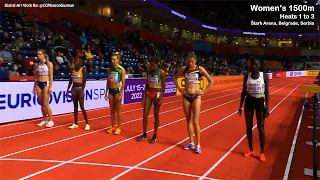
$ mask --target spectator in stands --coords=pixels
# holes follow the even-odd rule
[[[53,46],[55,45],[53,45],[51,40],[49,39],[44,46],[45,49],[49,51],[55,47]],[[49,52],[49,53],[50,53],[51,52]]]
[[[130,66],[126,68],[126,74],[134,74],[133,68]]]
[[[35,61],[35,57],[31,57],[29,58],[25,58],[24,62],[25,61],[27,75],[30,76],[34,76],[33,69],[34,69]]]
[[[6,45],[4,46],[2,51],[0,51],[0,56],[4,61],[5,62],[12,62],[13,58],[11,52],[9,51],[9,47],[10,46]]]
[[[55,61],[54,63],[53,61],[53,67],[55,77],[56,76],[61,74],[59,64]]]
[[[75,59],[76,58],[72,57],[68,60],[68,64],[67,65],[69,70],[72,71],[75,67],[74,61]]]
[[[58,52],[56,58],[56,62],[60,65],[67,64],[68,61],[66,59],[63,55],[62,52]]]
[[[86,32],[82,32],[81,36],[80,37],[80,42],[85,45],[86,43],[87,45],[87,39],[85,33]]]
[[[23,37],[18,37],[16,41],[15,42],[15,46],[18,46],[20,48],[24,46],[24,42]]]
[[[16,60],[15,58],[13,62],[15,66],[16,65],[17,65],[19,70],[20,74],[26,73],[26,67],[25,62],[22,55],[20,54],[18,54]]]
[[[56,60],[57,55],[54,49],[52,48],[51,48],[48,54],[49,59],[52,63],[53,62]]]
[[[4,32],[4,35],[1,39],[2,45],[10,45],[11,43],[11,41],[7,32]]]
[[[1,57],[0,59],[0,75],[4,73],[5,71],[4,67],[3,66],[3,61]]]
[[[93,58],[93,54],[92,53],[89,44],[84,52],[86,61],[87,60],[88,60]]]
[[[14,22],[15,26],[15,29],[18,30],[24,29],[23,28],[21,24],[20,25],[20,20],[15,20],[15,24]]]
[[[42,32],[40,36],[39,37],[40,40],[42,41],[46,41],[46,37],[44,33]]]
[[[93,65],[93,63],[92,58],[91,58],[87,60],[87,62],[86,66],[87,72],[94,72]]]
[[[19,46],[15,46],[15,49],[13,49],[12,54],[13,59],[16,59],[18,54],[19,54],[20,50]]]
[[[85,60],[85,50],[83,44],[79,50],[77,50],[76,58],[81,57],[83,57]]]
[[[68,48],[67,49],[66,47],[65,56],[69,61],[71,59],[73,55],[72,54],[70,49]]]
[[[10,65],[9,68],[9,76],[20,76],[20,73],[18,71],[18,66],[16,65]]]

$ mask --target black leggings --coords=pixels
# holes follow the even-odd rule
[[[259,134],[260,146],[260,153],[264,153],[265,141],[265,132],[264,128],[265,118],[265,113],[264,98],[256,98],[249,96],[246,97],[246,98],[244,110],[245,111],[246,131],[249,147],[250,151],[253,151],[252,137],[253,119],[254,111],[256,111],[257,126]]]

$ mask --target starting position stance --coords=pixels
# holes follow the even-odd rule
[[[193,137],[193,125],[194,123],[196,133],[195,134],[197,140],[197,144],[195,152],[197,153],[201,153],[200,140],[200,129],[199,120],[201,104],[201,96],[205,93],[212,87],[213,83],[211,76],[207,72],[204,68],[196,65],[196,61],[197,61],[195,53],[193,51],[187,55],[187,66],[181,68],[178,72],[175,77],[175,84],[179,91],[182,95],[182,101],[185,115],[187,122],[187,127],[190,139],[190,143],[183,148],[186,150],[195,148]],[[201,75],[207,78],[210,84],[203,90],[200,89],[200,85]],[[183,75],[185,80],[185,85],[183,89],[179,86],[177,80]],[[193,113],[193,118],[191,117]]]
[[[109,97],[109,101],[111,112],[111,119],[112,127],[108,129],[107,128],[107,133],[113,133],[114,131],[114,134],[119,135],[121,131],[122,115],[121,110],[122,96],[125,85],[125,71],[123,67],[119,65],[120,59],[119,53],[117,52],[112,54],[111,59],[112,66],[108,71],[108,78],[106,88],[106,93],[105,97],[106,101]],[[119,127],[115,128],[115,124],[116,112],[118,116],[118,126]],[[120,86],[120,82],[122,82],[121,87]]]
[[[43,121],[36,125],[40,126],[53,127],[54,123],[52,119],[52,111],[49,102],[50,95],[52,91],[53,79],[53,65],[49,60],[45,50],[43,49],[39,49],[37,53],[39,61],[39,63],[35,64],[35,70],[36,68],[35,77],[35,81],[33,91],[34,94],[37,94],[40,103],[43,116]],[[49,117],[49,121],[47,121],[47,114]]]
[[[85,67],[83,67],[83,60],[80,58],[76,58],[75,63],[74,61],[75,67],[72,71],[72,73],[68,86],[66,93],[66,97],[67,96],[72,83],[72,97],[74,105],[74,124],[73,124],[68,128],[71,129],[78,128],[78,102],[80,105],[81,110],[86,122],[85,130],[90,130],[90,127],[86,111],[84,107],[84,99],[86,82],[87,76],[87,72]]]
[[[143,113],[143,134],[137,139],[140,141],[145,140],[147,139],[147,135],[146,130],[147,132],[148,118],[149,112],[153,103],[154,106],[154,120],[155,118],[154,127],[154,134],[151,140],[150,139],[150,143],[154,143],[156,142],[156,138],[157,132],[159,125],[159,113],[161,104],[162,104],[165,91],[166,82],[165,75],[164,71],[159,68],[159,58],[158,60],[156,56],[150,60],[150,69],[148,73],[147,74],[147,78],[145,91],[143,99],[141,103],[144,108]]]
[[[265,132],[264,128],[265,118],[269,116],[269,80],[268,75],[260,71],[260,61],[256,59],[251,61],[250,73],[244,75],[243,89],[242,89],[240,105],[238,113],[241,117],[242,113],[242,106],[245,99],[245,106],[244,106],[246,126],[246,131],[249,147],[249,151],[243,154],[246,158],[254,154],[252,140],[252,133],[253,123],[254,109],[256,112],[257,126],[259,134],[260,144],[260,161],[267,161],[264,153],[265,139]]]

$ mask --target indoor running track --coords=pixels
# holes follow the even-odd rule
[[[147,141],[139,142],[135,139],[141,134],[142,126],[142,106],[138,103],[123,105],[123,123],[121,135],[106,134],[105,130],[110,124],[109,109],[100,109],[88,111],[91,127],[91,131],[85,131],[82,113],[79,114],[80,128],[73,130],[67,129],[74,119],[72,114],[54,116],[56,125],[52,128],[37,127],[36,124],[39,120],[24,121],[1,125],[0,130],[0,179],[176,179],[278,179],[283,177],[292,141],[305,95],[302,86],[310,82],[310,78],[287,78],[270,80],[270,107],[271,115],[266,120],[265,126],[267,139],[266,150],[267,161],[262,163],[255,157],[243,158],[242,153],[248,150],[245,134],[245,128],[244,117],[238,117],[237,112],[240,100],[241,83],[223,88],[215,88],[210,92],[202,97],[202,104],[200,117],[202,154],[196,154],[192,151],[183,151],[182,146],[188,143],[186,124],[183,113],[180,96],[166,97],[160,113],[160,125],[156,144],[151,144]],[[259,142],[257,130],[254,129],[254,147],[257,156],[259,153]],[[149,117],[149,126],[148,136],[151,137],[153,132],[153,113],[151,109]]]

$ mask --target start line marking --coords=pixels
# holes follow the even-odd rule
[[[19,161],[32,162],[36,162],[55,163],[64,163],[69,164],[84,165],[97,166],[112,167],[129,169],[133,167],[131,166],[120,165],[110,164],[99,163],[83,162],[73,162],[57,160],[50,160],[32,159],[26,159],[8,158],[1,158],[0,161]],[[183,176],[198,178],[200,178],[200,176],[196,175],[183,173],[171,171],[162,170],[158,169],[145,168],[137,167],[139,168],[134,168],[136,169],[146,171],[157,172],[161,173],[178,175]],[[215,180],[217,179],[205,177],[207,178],[204,179],[211,180]]]

